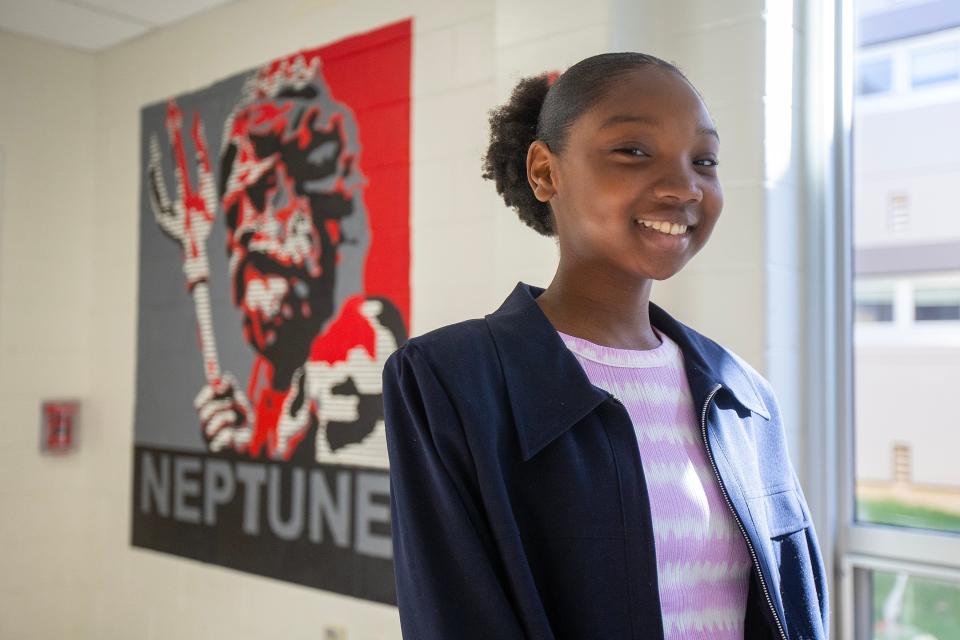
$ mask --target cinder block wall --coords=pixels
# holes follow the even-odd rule
[[[745,0],[720,3],[703,0],[613,0],[586,5],[567,0],[330,2],[248,0],[232,3],[94,56],[0,33],[0,376],[0,505],[0,638],[318,638],[325,624],[343,625],[354,640],[400,638],[396,609],[129,547],[129,523],[138,253],[139,111],[143,105],[202,86],[275,57],[409,17],[414,18],[412,158],[412,334],[493,310],[519,280],[546,286],[556,268],[556,245],[520,224],[479,176],[488,109],[507,97],[517,78],[546,70],[559,70],[592,53],[633,48],[676,61],[702,91],[720,129],[726,208],[710,245],[676,279],[654,286],[654,298],[675,315],[741,354],[775,383],[795,444],[801,432],[802,333],[798,313],[803,278],[793,74],[796,28],[787,3]],[[71,457],[52,459],[38,455],[38,401],[62,395],[83,399],[82,447]]]

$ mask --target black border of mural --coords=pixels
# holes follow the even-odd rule
[[[351,475],[350,497],[356,494],[356,477],[361,473],[388,476],[388,470],[335,465],[297,465],[286,462],[257,462],[243,457],[191,451],[135,446],[134,453],[131,509],[131,541],[133,546],[171,554],[250,573],[391,605],[396,605],[395,581],[392,558],[379,558],[362,555],[352,547],[344,548],[334,544],[330,535],[325,535],[322,543],[311,542],[305,534],[294,540],[284,540],[275,535],[267,525],[265,501],[261,499],[259,535],[249,535],[242,530],[243,496],[239,489],[236,498],[218,508],[218,523],[213,526],[186,523],[155,513],[144,513],[141,509],[142,454],[149,453],[155,456],[183,456],[202,460],[217,459],[234,464],[238,462],[276,466],[286,481],[297,467],[306,474],[319,470],[327,474],[347,473]],[[390,537],[389,522],[371,524],[378,536]],[[376,503],[389,509],[389,495],[378,495]],[[352,511],[350,521],[351,540],[356,539]],[[281,500],[289,504],[289,493],[284,489]],[[281,486],[288,489],[291,483],[284,481]]]

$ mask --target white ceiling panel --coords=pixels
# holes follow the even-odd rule
[[[170,24],[195,14],[226,3],[231,0],[67,0],[86,7],[101,9],[105,12],[120,16],[125,16],[159,26]]]
[[[233,0],[0,0],[0,29],[35,37],[64,46],[90,51],[105,49],[158,27],[167,26],[200,12],[228,3]]]
[[[91,51],[108,47],[145,32],[149,27],[141,23],[89,9],[58,0],[0,0],[0,28],[54,42],[62,45]]]

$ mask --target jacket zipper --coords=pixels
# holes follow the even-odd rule
[[[722,385],[718,383],[709,394],[704,404],[701,417],[701,432],[708,456],[722,494],[738,526],[750,552],[754,566],[759,577],[766,601],[772,613],[782,640],[788,640],[777,612],[774,606],[760,566],[756,552],[736,511],[733,506],[722,480],[713,456],[707,436],[706,425],[706,416],[709,405],[715,394],[721,389]]]

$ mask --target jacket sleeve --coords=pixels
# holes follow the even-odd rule
[[[467,451],[461,423],[448,395],[417,345],[408,343],[388,358],[383,373],[383,396],[390,471],[391,521],[398,604],[403,637],[418,640],[480,639],[519,640],[525,638],[517,616],[510,602],[502,571],[482,508],[469,496],[464,479],[456,477],[441,451]]]

